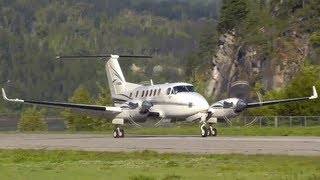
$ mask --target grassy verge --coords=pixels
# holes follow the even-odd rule
[[[181,154],[161,154],[149,151],[128,153],[93,152],[71,151],[48,151],[42,150],[38,151],[26,150],[0,150],[0,179],[99,179],[107,179],[154,180],[201,179],[301,179],[320,179],[320,157],[274,156],[276,155],[239,155],[235,154],[227,155],[203,155]]]
[[[320,136],[320,127],[313,127],[307,128],[301,127],[297,127],[292,128],[288,127],[275,128],[267,127],[263,128],[257,127],[218,127],[218,135],[221,136]],[[199,127],[196,126],[192,127],[188,126],[186,127],[164,128],[150,128],[132,129],[126,131],[130,134],[153,135],[199,135],[200,131]]]
[[[272,127],[218,127],[218,135],[221,136],[320,136],[320,127],[306,127],[308,128],[300,127],[280,127],[276,128]],[[124,127],[126,134],[137,135],[200,135],[200,130],[197,124],[193,126],[179,126],[164,128],[128,128]],[[113,130],[106,130],[104,131],[60,131],[38,132],[22,132],[25,133],[47,133],[52,134],[50,133],[67,134],[111,134]],[[0,133],[10,133],[14,134],[20,132],[14,131],[0,131]]]

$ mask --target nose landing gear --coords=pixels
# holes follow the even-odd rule
[[[203,123],[200,125],[201,135],[202,137],[213,136],[217,136],[217,129],[212,126],[212,123],[209,123],[209,127],[207,129],[206,124],[207,123]]]
[[[204,123],[200,126],[201,132],[201,136],[203,137],[207,137],[208,133],[208,130],[205,123]]]
[[[113,136],[115,138],[124,138],[124,136],[125,134],[123,129],[122,129],[118,126],[114,129]]]
[[[208,134],[208,136],[217,136],[217,129],[213,127],[211,123],[209,123]]]

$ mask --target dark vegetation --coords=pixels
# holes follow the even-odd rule
[[[93,117],[84,116],[78,113],[74,112],[70,110],[66,110],[61,113],[61,114],[64,118],[66,127],[68,130],[75,131],[89,131],[87,130],[94,131],[99,131],[108,129],[112,129],[113,127],[110,120],[105,119],[91,118]],[[75,103],[90,104],[94,104],[107,105],[112,106],[112,101],[108,90],[107,89],[102,87],[98,84],[99,89],[99,93],[97,98],[93,98],[93,97],[87,89],[82,86],[76,89],[73,96],[69,98],[69,102]]]
[[[21,113],[21,117],[20,121],[18,125],[18,130],[21,131],[46,131],[48,128],[47,124],[44,118],[45,118],[45,113],[44,111],[40,111],[33,107],[34,108],[29,108],[25,110],[25,111]]]
[[[153,61],[141,60],[126,60],[120,61],[127,80],[137,83],[148,80],[151,76],[156,83],[189,80],[189,74],[185,72],[187,62],[186,57],[187,53],[199,46],[198,40],[201,33],[206,26],[211,27],[217,19],[220,1],[212,0],[207,1],[201,0],[186,1],[180,0],[139,0],[135,1],[127,0],[98,0],[94,1],[82,0],[78,1],[46,0],[42,1],[36,0],[29,1],[7,0],[0,0],[0,84],[5,87],[10,95],[35,99],[42,99],[60,101],[66,101],[78,87],[82,86],[96,98],[99,91],[98,83],[107,88],[103,62],[96,60],[88,60],[68,62],[59,61],[54,59],[56,55],[109,53],[120,54],[131,54],[154,55]],[[6,104],[5,108],[2,101],[0,101],[0,112],[19,112],[23,106],[15,104]],[[142,68],[141,72],[133,72],[130,67],[133,63]],[[159,73],[153,73],[153,67],[161,64],[163,71]],[[206,28],[210,32],[214,29]]]
[[[320,66],[311,65],[307,65],[301,69],[301,71],[297,77],[293,79],[292,83],[287,87],[283,88],[279,90],[273,90],[266,93],[263,99],[264,100],[283,99],[295,97],[307,97],[311,96],[312,92],[311,86],[315,85],[317,87],[318,95],[320,90]],[[308,101],[297,103],[289,103],[285,105],[266,106],[261,108],[251,109],[248,113],[249,115],[258,116],[279,116],[283,115],[292,116],[319,116],[320,108],[320,99],[315,99],[317,100]],[[261,87],[258,83],[255,91],[261,91]]]

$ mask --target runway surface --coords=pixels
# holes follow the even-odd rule
[[[61,149],[95,151],[110,151],[114,152],[121,151],[137,151],[150,150],[160,152],[175,152],[212,154],[233,153],[256,154],[275,154],[298,155],[320,155],[320,137],[249,137],[245,136],[241,137],[211,137],[203,138],[196,136],[130,136],[123,138],[115,139],[109,135],[97,135],[75,134],[0,134],[0,149],[47,149],[51,150],[56,149]]]

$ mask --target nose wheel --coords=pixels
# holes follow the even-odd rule
[[[207,126],[206,128],[206,123],[202,123],[200,127],[201,133],[201,137],[213,136],[217,136],[217,129],[212,126],[212,124],[209,124],[208,128]]]
[[[119,127],[117,127],[114,129],[113,136],[115,138],[124,138],[125,132],[124,134],[124,130]]]
[[[212,124],[209,124],[208,132],[208,136],[217,136],[217,129],[212,126]]]

